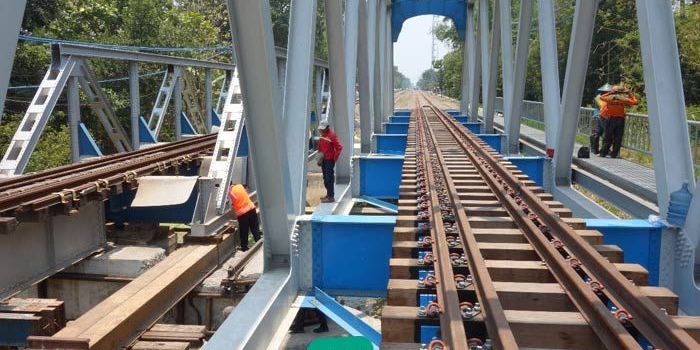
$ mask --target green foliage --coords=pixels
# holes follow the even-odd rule
[[[393,66],[393,88],[396,89],[407,89],[411,87],[411,83],[410,79],[405,76],[398,70],[398,66]]]
[[[431,91],[438,89],[438,80],[437,71],[433,69],[428,69],[421,74],[421,77],[417,83],[417,87],[422,90]]]

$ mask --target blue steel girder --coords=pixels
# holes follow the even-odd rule
[[[465,37],[466,23],[467,0],[394,0],[391,5],[391,17],[392,41],[397,42],[404,21],[410,18],[422,15],[440,15],[452,19],[458,32],[459,38],[463,41]]]

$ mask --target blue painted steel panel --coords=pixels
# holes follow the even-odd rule
[[[407,134],[409,124],[407,123],[402,123],[392,122],[390,123],[383,123],[384,125],[384,129],[386,134],[400,134],[404,135]]]
[[[420,342],[423,344],[428,344],[434,339],[442,339],[440,336],[440,326],[422,325],[420,328]]]
[[[10,346],[27,347],[27,337],[35,333],[40,329],[35,329],[35,326],[38,326],[40,317],[27,314],[2,313],[3,317],[0,323],[0,346]]]
[[[394,116],[410,116],[411,112],[411,110],[409,109],[398,109],[394,111]]]
[[[500,153],[502,153],[502,140],[505,136],[502,134],[477,134],[476,136],[480,137],[480,138],[495,150]]]
[[[410,18],[423,15],[439,15],[447,17],[453,20],[460,39],[463,41],[465,37],[467,4],[465,0],[393,0],[391,7],[391,18],[392,38],[393,42],[397,42],[402,26],[404,21]]]
[[[221,124],[221,119],[214,109],[211,110],[212,122],[212,126],[220,126]]]
[[[453,118],[460,123],[464,124],[465,123],[469,122],[469,117],[465,115],[454,115]]]
[[[429,303],[434,301],[437,300],[437,295],[435,294],[419,294],[419,306],[421,306],[426,307]]]
[[[462,122],[462,125],[466,127],[467,129],[476,134],[482,134],[483,132],[483,124],[480,122]]]
[[[372,327],[354,315],[343,306],[330,296],[317,287],[314,290],[316,301],[317,301],[316,306],[325,314],[340,326],[354,336],[362,336],[371,341],[375,348],[377,348],[381,342],[381,334]]]
[[[107,220],[120,224],[125,222],[136,223],[151,223],[156,222],[189,224],[191,221],[198,194],[198,187],[195,186],[187,201],[181,204],[164,206],[150,207],[142,207],[134,208],[130,206],[135,196],[136,190],[126,191],[118,195],[111,195],[107,203]],[[190,169],[191,172],[197,173],[197,169]]]
[[[410,116],[392,116],[391,118],[391,122],[394,123],[409,123],[410,119]]]
[[[375,134],[376,140],[377,153],[381,154],[404,155],[407,141],[407,135],[405,134],[401,135],[397,134]]]
[[[515,165],[528,176],[531,180],[535,181],[538,186],[543,187],[544,165],[545,157],[504,157]]]
[[[600,231],[604,236],[604,243],[617,245],[624,250],[624,261],[627,263],[638,263],[645,267],[649,272],[649,285],[658,286],[659,278],[660,244],[662,231],[665,226],[660,223],[651,223],[645,220],[638,219],[624,220],[590,219],[585,219],[587,228]]]
[[[401,180],[401,176],[404,157],[400,156],[395,156],[391,157],[383,156],[379,157],[375,156],[360,156],[360,195],[386,199],[398,199],[399,195],[399,188]]]
[[[312,220],[312,237],[313,285],[324,290],[344,291],[342,295],[368,295],[385,296],[389,277],[389,261],[391,257],[393,237],[393,231],[396,221],[396,216],[369,216],[313,215]]]
[[[80,122],[78,131],[79,145],[79,153],[80,157],[87,156],[99,157],[104,156],[88,130],[84,124],[85,123]]]
[[[184,112],[181,112],[180,119],[181,130],[183,135],[196,135],[198,134],[187,116]]]
[[[140,143],[147,143],[145,144],[151,143],[155,143],[157,142],[155,137],[152,132],[149,128],[147,123],[143,116],[139,116],[139,139]]]
[[[460,111],[459,110],[449,109],[445,111],[449,114],[449,115],[454,116],[460,115]]]

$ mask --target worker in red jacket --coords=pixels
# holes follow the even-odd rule
[[[318,130],[321,130],[321,135],[319,141],[318,149],[324,156],[318,161],[318,165],[322,167],[323,178],[325,187],[327,192],[326,196],[321,198],[321,202],[326,203],[334,202],[334,181],[335,177],[334,170],[335,163],[336,163],[343,148],[336,134],[330,130],[329,124],[327,120],[322,120],[319,124]]]
[[[233,212],[236,215],[239,226],[239,232],[241,251],[246,252],[248,249],[248,238],[249,232],[252,232],[255,242],[259,241],[261,237],[259,230],[259,221],[255,205],[250,198],[248,193],[244,186],[240,184],[234,184],[229,189],[228,194]]]
[[[600,157],[604,157],[610,152],[611,158],[618,158],[624,133],[625,123],[625,106],[637,105],[638,101],[634,94],[625,88],[616,85],[612,87],[612,91],[602,94],[600,99],[606,103],[601,109],[599,113],[604,121],[604,142],[599,154]]]

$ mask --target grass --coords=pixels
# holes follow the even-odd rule
[[[617,207],[602,199],[590,191],[582,187],[578,184],[574,183],[572,187],[581,193],[585,196],[604,208],[609,211],[616,216],[621,219],[629,219],[634,218],[624,211]]]

